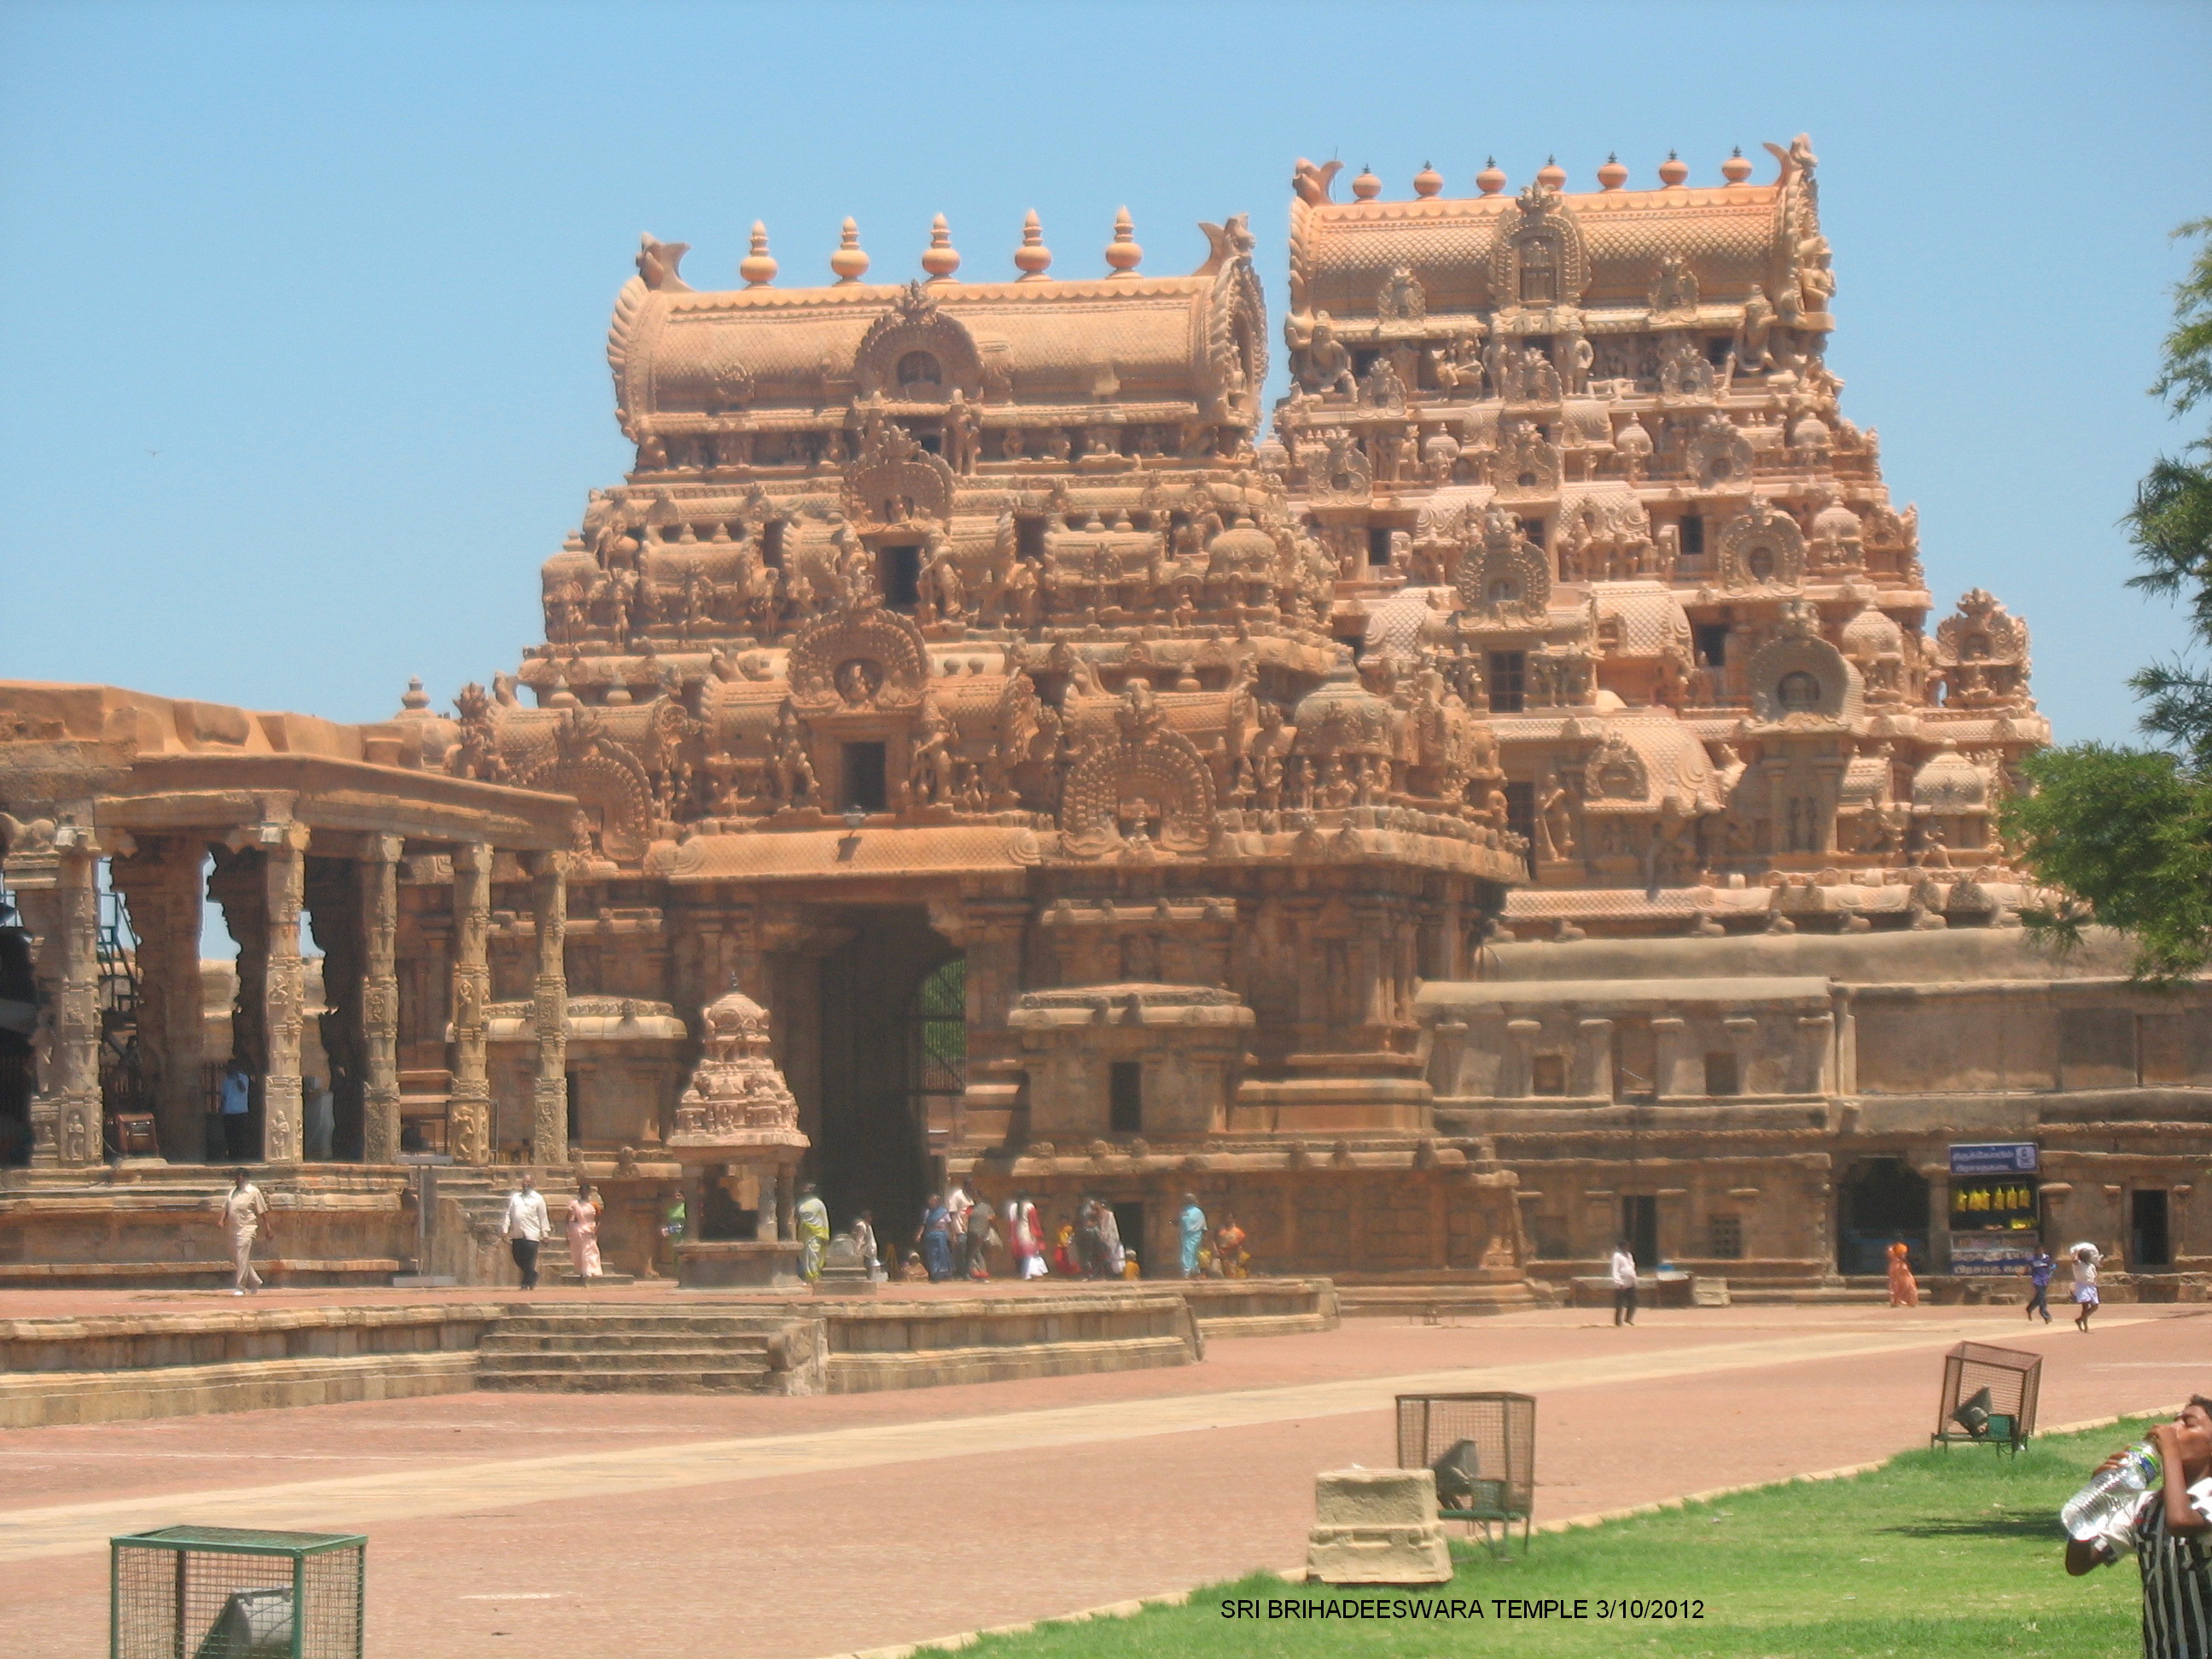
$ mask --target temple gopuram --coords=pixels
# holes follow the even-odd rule
[[[1585,192],[1549,164],[1517,192],[1493,164],[1459,198],[1425,167],[1407,199],[1301,161],[1290,221],[1287,392],[1262,425],[1270,329],[1245,218],[1205,226],[1209,257],[1190,275],[1152,275],[1124,211],[1094,276],[1059,271],[1032,213],[1006,277],[969,275],[941,216],[913,279],[879,281],[849,219],[822,286],[787,283],[758,224],[733,289],[694,289],[681,245],[643,238],[606,340],[617,418],[636,457],[541,569],[544,640],[439,711],[418,684],[391,720],[357,728],[82,686],[0,684],[0,799],[17,987],[1,986],[0,1121],[26,1166],[0,1175],[0,1284],[112,1281],[118,1224],[152,1281],[211,1182],[210,1103],[229,1060],[252,1077],[252,1134],[311,1245],[299,1276],[492,1271],[481,1223],[506,1164],[601,1188],[611,1261],[653,1272],[663,1206],[685,1191],[699,1239],[789,1239],[793,1180],[902,1243],[932,1189],[1030,1195],[1049,1218],[1097,1197],[1146,1265],[1167,1263],[1182,1194],[1237,1219],[1263,1267],[1504,1307],[1592,1273],[1614,1242],[1758,1294],[1831,1293],[1899,1238],[1941,1285],[2008,1273],[2027,1243],[2094,1237],[2145,1296],[2202,1282],[2212,1249],[2187,1200],[2212,1145],[2212,1028],[2202,986],[2160,998],[2128,985],[2115,941],[2052,958],[2016,922],[2033,894],[1995,836],[1995,810],[2049,728],[2030,696],[2027,628],[1978,587],[1945,611],[1826,361],[1837,284],[1803,137],[1696,187],[1672,158],[1646,189],[1610,161]],[[691,1092],[715,1007],[744,1011],[781,1077],[772,1111]],[[447,1243],[426,1255],[409,1158],[441,1158]],[[204,894],[240,946],[228,976],[198,960]],[[744,1172],[744,1133],[783,1148],[768,1179]],[[327,1121],[309,1123],[302,1077],[327,1079]]]

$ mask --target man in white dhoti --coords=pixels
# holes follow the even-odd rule
[[[235,1270],[232,1295],[240,1296],[261,1288],[263,1281],[252,1265],[252,1250],[263,1218],[268,1213],[269,1205],[258,1188],[252,1183],[245,1169],[235,1171],[234,1187],[220,1203],[220,1220],[228,1239]]]

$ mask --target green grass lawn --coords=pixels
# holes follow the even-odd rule
[[[1431,1591],[1331,1590],[1262,1576],[1196,1592],[1187,1606],[1149,1609],[1133,1619],[1040,1626],[1033,1634],[990,1638],[968,1651],[996,1659],[1154,1656],[1409,1656],[1456,1651],[1553,1659],[1653,1656],[1655,1659],[1979,1659],[1993,1655],[2075,1659],[2128,1659],[2139,1654],[2139,1579],[2130,1559],[2079,1580],[2065,1577],[2057,1510],[2100,1457],[2148,1427],[2143,1423],[2033,1443],[2017,1460],[1984,1449],[1905,1453],[1876,1471],[1845,1480],[1778,1486],[1711,1503],[1536,1539],[1527,1557],[1503,1562],[1461,1552],[1455,1582]],[[1415,1595],[1481,1599],[1486,1618],[1357,1620],[1224,1617],[1225,1601],[1339,1599]],[[1702,1619],[1597,1619],[1596,1600],[1628,1596],[1702,1602]],[[1511,1620],[1498,1616],[1497,1598],[1589,1602],[1589,1619]]]

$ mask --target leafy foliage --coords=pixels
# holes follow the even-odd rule
[[[2212,672],[2185,656],[2150,664],[2130,678],[2144,705],[2141,726],[2171,748],[2148,751],[2082,744],[2033,756],[2023,768],[2036,792],[2006,803],[2002,824],[2039,877],[2071,896],[2061,908],[2026,917],[2031,926],[2063,945],[2091,921],[2125,931],[2136,944],[2135,973],[2145,981],[2169,981],[2194,974],[2212,960]],[[2143,479],[2125,523],[2142,568],[2128,584],[2139,591],[2186,604],[2196,644],[2212,647],[2212,436],[2188,443],[2179,457],[2160,457]],[[2179,416],[2212,398],[2212,217],[2182,225],[2175,235],[2198,238],[2199,247],[2188,275],[2175,289],[2175,325],[2164,342],[2162,371],[2150,390]]]
[[[2031,756],[2022,766],[2033,790],[2006,802],[2004,828],[2039,876],[2073,896],[2058,908],[2026,915],[2027,923],[2063,946],[2077,941],[2082,927],[2092,921],[2128,933],[2136,945],[2134,971],[2139,978],[2163,983],[2191,975],[2212,957],[2212,784],[2172,753],[2087,743]]]

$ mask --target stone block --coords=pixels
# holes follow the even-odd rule
[[[1348,1470],[1324,1472],[1316,1477],[1316,1522],[1309,1534],[1308,1579],[1328,1583],[1434,1583],[1449,1580],[1453,1576],[1449,1551],[1438,1517],[1434,1475],[1430,1470]]]

